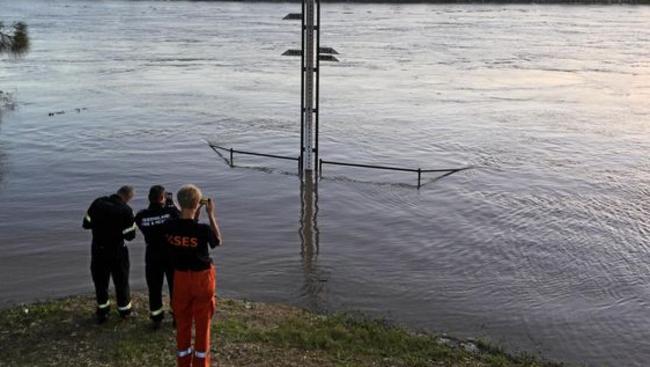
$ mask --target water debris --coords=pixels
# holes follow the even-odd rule
[[[0,90],[0,112],[3,110],[14,110],[16,105],[14,94]]]
[[[48,115],[49,116],[51,117],[57,115],[61,115],[66,113],[66,111],[62,110],[61,111],[49,112]],[[74,111],[78,113],[82,113],[80,112],[85,111],[88,109],[85,107],[81,108],[74,108]]]

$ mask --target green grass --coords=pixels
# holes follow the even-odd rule
[[[382,321],[365,319],[358,316],[342,315],[323,316],[287,306],[224,300],[219,302],[217,315],[214,320],[212,350],[215,362],[222,366],[437,366],[551,367],[560,365],[527,356],[512,356],[484,342],[475,342],[478,352],[467,351],[461,341],[414,333]],[[139,293],[133,297],[135,308],[141,312],[128,320],[120,320],[114,313],[106,324],[96,325],[93,318],[94,304],[92,297],[75,297],[18,307],[0,311],[0,366],[173,366],[175,347],[174,330],[167,319],[160,330],[153,330],[147,317],[146,298]]]

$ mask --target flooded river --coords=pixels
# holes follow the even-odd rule
[[[299,144],[299,59],[280,56],[286,49],[300,47],[299,23],[281,20],[286,13],[299,11],[299,4],[201,2],[0,0],[2,21],[26,20],[33,36],[32,50],[24,59],[0,58],[0,89],[14,93],[17,108],[2,113],[0,129],[0,306],[92,291],[89,269],[89,234],[81,229],[82,215],[92,199],[129,182],[139,191],[133,209],[144,208],[148,186],[160,183],[173,190],[191,181],[216,198],[227,246],[214,252],[220,295],[294,304],[322,311],[359,310],[419,328],[461,336],[485,337],[514,351],[540,353],[545,357],[596,366],[645,366],[650,358],[650,7],[621,6],[454,5],[324,4],[322,44],[340,51],[340,63],[323,65],[321,85],[321,155],[323,159],[426,168],[472,166],[476,168],[435,181],[435,174],[425,175],[425,185],[417,191],[415,174],[328,167],[318,185],[318,207],[308,212],[316,224],[305,237],[300,185],[294,163],[237,155],[238,168],[230,168],[206,145],[206,140],[241,149],[296,156]],[[144,288],[142,236],[131,244],[133,285]]]

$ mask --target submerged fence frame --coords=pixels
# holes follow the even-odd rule
[[[446,172],[448,173],[440,177],[444,177],[450,175],[463,170],[469,169],[470,167],[455,168],[449,169],[425,169],[417,168],[417,169],[398,167],[384,166],[364,164],[353,163],[347,162],[333,161],[329,161],[321,159],[319,161],[319,172],[322,178],[322,165],[331,165],[344,166],[364,168],[373,169],[386,170],[408,172],[412,172],[417,173],[417,188],[419,189],[422,185],[422,173]]]
[[[395,171],[408,172],[417,173],[417,188],[419,189],[422,185],[422,174],[424,173],[447,172],[438,178],[445,177],[458,172],[472,168],[473,167],[467,167],[443,169],[426,169],[416,168],[418,169],[399,167],[375,165],[336,161],[331,161],[320,159],[318,161],[318,177],[323,177],[323,165],[328,165],[354,167],[372,169]],[[264,157],[276,159],[298,161],[298,173],[301,177],[302,171],[302,161],[301,156],[296,157],[247,151],[224,147],[208,142],[209,146],[216,152],[220,150],[230,153],[228,162],[230,167],[234,167],[234,155],[239,154]]]
[[[237,150],[233,148],[226,148],[212,143],[208,143],[211,148],[217,153],[217,149],[224,151],[229,152],[229,163],[230,167],[234,167],[234,154],[239,154],[257,156],[272,158],[276,159],[289,160],[297,161],[299,170],[301,167],[301,162],[300,157],[295,157],[264,153],[254,152],[249,151]]]

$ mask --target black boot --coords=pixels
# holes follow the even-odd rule
[[[132,316],[132,309],[131,302],[129,302],[129,304],[127,306],[123,307],[118,307],[118,311],[120,316],[122,319],[127,319],[131,314]]]
[[[97,324],[102,324],[106,322],[107,321],[110,309],[109,307],[100,308],[98,307],[96,311],[96,318]]]
[[[164,318],[164,312],[161,312],[161,313],[154,315],[150,315],[150,319],[152,320],[152,325],[154,330],[155,330],[159,329],[162,322]]]

